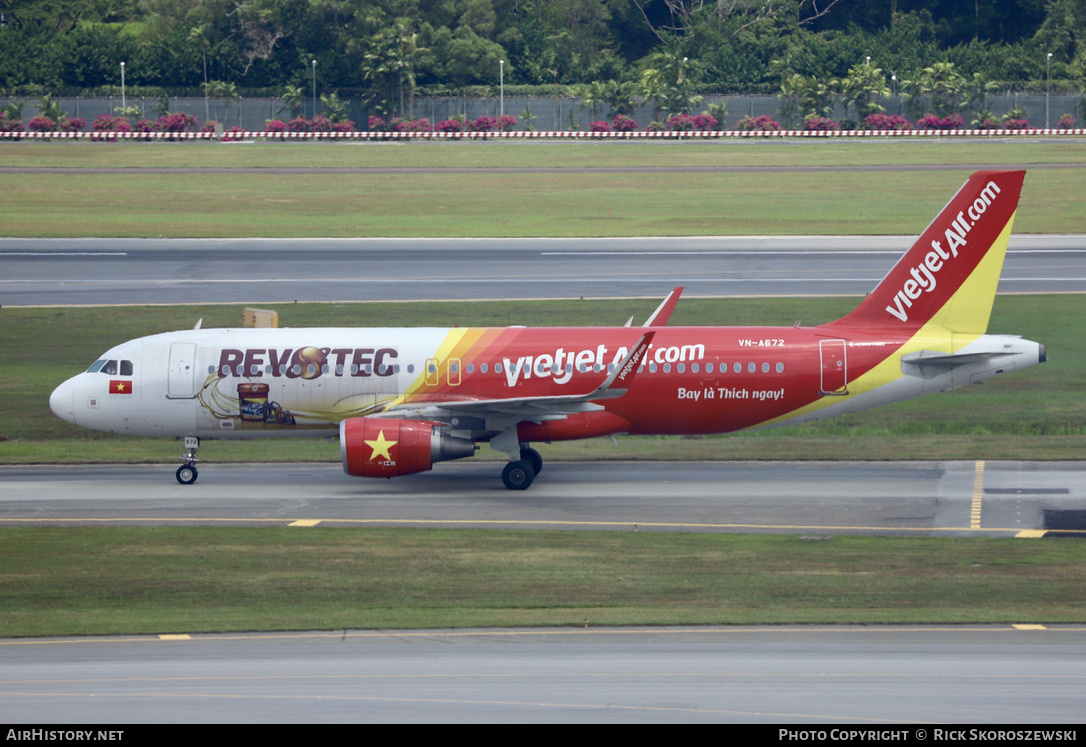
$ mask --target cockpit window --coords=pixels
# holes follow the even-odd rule
[[[99,372],[110,375],[132,376],[134,371],[133,363],[128,360],[98,360],[87,369],[87,373],[94,373]]]

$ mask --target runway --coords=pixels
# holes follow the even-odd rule
[[[928,627],[834,626],[513,629],[205,634],[0,640],[0,719],[26,724],[271,723],[729,723],[819,725],[871,730],[892,723],[916,740],[918,724],[1078,724],[1086,706],[1086,677],[1078,663],[1086,650],[1086,627],[1025,620],[1016,625]],[[217,465],[206,462],[197,484],[178,486],[170,466],[0,467],[0,526],[117,525],[166,526],[205,525],[289,526],[312,533],[325,527],[420,526],[625,531],[794,533],[814,539],[838,534],[1015,537],[1068,536],[1043,529],[1062,513],[1078,514],[1086,490],[1086,466],[1080,463],[970,462],[880,463],[548,463],[529,492],[513,493],[499,485],[498,462],[441,464],[432,472],[391,481],[363,481],[345,476],[337,464]]]
[[[862,728],[913,721],[956,723],[1079,723],[1086,707],[1080,660],[1086,649],[1086,627],[1022,626],[525,630],[413,631],[0,640],[0,719],[30,724],[469,722],[707,722],[839,724]],[[1086,464],[1017,462],[825,463],[695,463],[549,462],[530,490],[514,494],[500,485],[500,462],[443,463],[428,473],[384,482],[347,478],[338,464],[216,465],[211,444],[203,449],[200,480],[190,487],[175,483],[172,446],[159,466],[0,466],[0,526],[205,525],[292,526],[303,532],[343,526],[405,526],[562,529],[571,531],[776,532],[816,537],[839,534],[1033,538],[1083,535]],[[185,303],[654,296],[684,284],[688,295],[863,295],[879,281],[913,239],[757,238],[738,239],[265,241],[29,240],[0,239],[0,305]],[[1086,292],[1086,241],[1081,237],[1013,237],[1000,292]]]
[[[197,483],[181,487],[173,477],[174,464],[0,467],[0,526],[91,524],[96,525],[224,525],[323,527],[366,526],[467,527],[611,531],[740,532],[1011,537],[1086,536],[1086,463],[1024,462],[726,462],[704,463],[600,462],[549,462],[528,492],[508,492],[499,481],[500,462],[471,461],[437,465],[433,471],[391,480],[363,480],[346,476],[338,464],[216,464],[205,460]]]
[[[36,305],[266,303],[349,301],[470,300],[663,296],[671,288],[684,284],[687,296],[862,295],[873,289],[916,237],[720,237],[570,239],[0,239],[0,305]],[[1013,236],[999,287],[1001,293],[1086,292],[1086,237],[1078,235]]]
[[[943,741],[934,730],[952,724],[990,727],[996,724],[1041,724],[1060,729],[1063,739],[1075,739],[1086,705],[1086,677],[1079,663],[1086,644],[1086,626],[998,626],[931,627],[723,627],[719,628],[387,631],[14,640],[0,641],[0,718],[11,724],[114,724],[130,742],[146,732],[130,725],[153,723],[732,723],[805,725],[828,724],[857,733],[850,741],[873,740],[893,729],[899,741]]]

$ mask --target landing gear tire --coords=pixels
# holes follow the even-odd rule
[[[533,482],[535,475],[531,463],[525,460],[519,460],[507,464],[504,469],[502,475],[503,482],[508,489],[513,490],[526,490]]]
[[[534,475],[538,475],[541,471],[543,467],[543,459],[539,452],[531,448],[522,448],[520,454],[522,461],[526,461],[531,465]]]
[[[179,483],[185,485],[191,484],[195,482],[198,476],[198,471],[195,464],[198,460],[197,455],[200,441],[198,437],[192,436],[184,437],[185,454],[179,458],[185,463],[176,471],[176,478]]]

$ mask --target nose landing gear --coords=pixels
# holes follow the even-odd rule
[[[198,476],[198,471],[195,465],[198,460],[196,454],[199,447],[199,438],[190,436],[184,438],[185,454],[178,458],[185,462],[176,472],[176,478],[179,483],[185,485],[191,484],[195,482]]]

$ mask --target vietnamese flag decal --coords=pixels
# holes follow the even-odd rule
[[[121,394],[125,395],[132,394],[133,388],[131,381],[115,380],[111,380],[109,386],[109,394]]]

